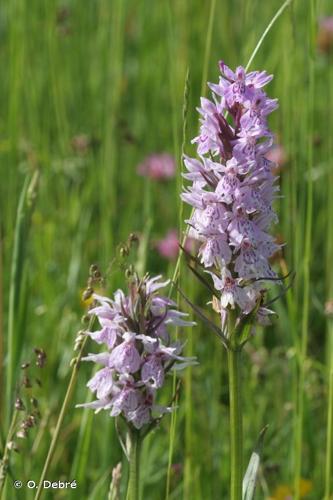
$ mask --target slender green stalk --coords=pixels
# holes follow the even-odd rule
[[[93,423],[94,413],[85,408],[81,422],[77,444],[75,450],[72,467],[71,468],[70,477],[74,477],[82,489],[87,478],[86,472],[90,456],[90,452],[92,436]],[[90,393],[86,399],[86,403],[92,401]],[[75,490],[71,491],[70,498],[75,498]]]
[[[140,466],[140,458],[141,440],[140,436],[139,431],[132,429],[128,433],[128,446],[129,468],[129,477],[127,495],[126,500],[139,500],[139,488]]]
[[[205,97],[207,89],[207,84],[208,68],[210,56],[212,40],[212,36],[215,16],[216,4],[216,0],[211,0],[210,9],[206,41],[205,47],[205,51],[203,67],[201,87],[201,95]]]
[[[188,367],[185,376],[185,386],[184,390],[185,394],[185,400],[184,404],[185,412],[185,448],[184,477],[184,494],[183,496],[184,500],[193,500],[193,490],[197,490],[197,486],[194,482],[195,476],[195,442],[193,402],[193,396],[194,392],[193,387],[193,374],[192,367]],[[188,274],[183,285],[188,298],[194,303],[196,303],[195,290],[196,283]],[[190,357],[193,356],[193,330],[191,328],[187,335],[186,355]],[[191,312],[191,320],[193,318]]]
[[[102,207],[108,205],[109,207],[109,216],[103,219],[103,254],[105,259],[108,259],[114,248],[114,236],[117,229],[116,218],[117,212],[118,194],[117,183],[118,179],[117,174],[118,147],[117,138],[117,121],[119,118],[119,114],[122,92],[124,36],[124,25],[127,3],[122,0],[117,0],[112,2],[106,1],[100,2],[100,20],[104,39],[103,48],[107,43],[107,50],[113,57],[106,57],[106,73],[107,77],[112,83],[105,93],[105,100],[104,105],[105,113],[103,117],[104,127],[103,134],[104,138],[103,142],[104,146],[102,152],[103,163],[109,167],[101,170],[101,180],[102,184],[100,187]]]
[[[326,447],[325,472],[325,491],[324,500],[330,500],[333,491],[332,487],[333,465],[332,461],[333,459],[333,319],[328,316],[327,323],[326,358],[328,391],[327,410]],[[327,246],[326,263],[327,297],[329,301],[333,299],[333,273],[332,269],[333,247],[333,229],[332,224],[328,224],[328,229],[326,241]],[[333,141],[330,133],[328,145],[327,158],[330,165],[330,175],[328,181],[327,220],[330,220],[333,209]],[[333,57],[331,53],[330,60],[328,82],[327,88],[328,90],[328,103],[332,103],[333,94],[332,90],[333,86]],[[330,131],[333,124],[332,114],[330,114],[328,120],[328,128]]]
[[[51,442],[50,446],[43,468],[40,478],[37,491],[35,496],[35,500],[40,499],[43,491],[43,482],[49,469],[51,463],[55,452],[63,421],[75,386],[78,374],[80,363],[84,350],[88,337],[86,337],[83,341],[80,349],[78,355],[74,361],[71,377],[66,392],[58,418],[56,426]],[[90,331],[92,327],[94,320],[94,316],[92,316],[88,326],[88,331]]]
[[[250,67],[252,62],[260,48],[265,38],[269,32],[276,21],[280,16],[288,5],[290,4],[292,0],[286,0],[282,5],[278,11],[276,13],[264,31],[256,46],[250,57],[245,69],[245,71],[248,71],[249,67]]]
[[[35,500],[40,499],[43,491],[42,485],[50,466],[55,451],[64,417],[74,389],[77,377],[79,365],[79,361],[77,360],[73,369],[68,387],[66,393],[59,415],[48,453],[46,458],[35,497]]]
[[[9,458],[10,450],[8,446],[13,437],[15,430],[18,412],[16,409],[13,414],[11,422],[6,441],[4,449],[4,453],[3,457],[0,462],[0,500],[2,497],[3,490],[5,482],[7,475],[7,469],[9,462]]]
[[[168,462],[165,499],[169,499],[171,480],[173,452],[176,432],[177,412],[173,411],[171,416],[170,433],[168,456]],[[189,68],[187,68],[185,79],[183,99],[182,121],[183,127],[183,135],[181,149],[180,165],[182,165],[182,158],[184,154],[187,134],[187,118],[189,102],[190,84],[190,77]],[[179,239],[181,242],[181,237],[183,230],[183,202],[178,195],[179,204],[178,219],[179,235]],[[169,296],[171,296],[175,280],[178,279],[181,267],[181,253],[179,252],[177,263],[174,272],[170,289]],[[182,168],[178,169],[177,184],[177,190],[179,196],[183,188]],[[173,376],[172,390],[174,395],[176,392],[176,372]],[[182,245],[184,245],[186,240],[186,234],[182,241]],[[177,293],[177,304],[179,304],[179,293]],[[174,402],[174,406],[178,405],[176,399]],[[178,335],[178,327],[177,329],[177,337]]]
[[[306,374],[306,365],[309,331],[310,291],[310,270],[312,251],[313,200],[313,179],[311,174],[313,166],[313,143],[312,139],[313,129],[314,82],[314,65],[313,54],[309,61],[309,92],[308,96],[309,108],[308,123],[303,122],[306,127],[303,132],[308,144],[307,157],[307,198],[305,228],[305,237],[303,269],[303,298],[300,349],[298,354],[299,370],[296,423],[295,436],[295,461],[294,494],[296,500],[300,500],[300,489],[302,468],[303,444],[304,408],[304,389]],[[314,0],[311,1],[310,24],[311,29],[314,17]],[[310,50],[313,50],[313,40],[310,38],[309,45]]]
[[[20,197],[18,206],[14,240],[9,296],[8,327],[8,352],[6,388],[7,418],[8,422],[12,405],[15,367],[16,367],[18,343],[15,334],[15,312],[18,306],[19,297],[20,293],[23,261],[22,248],[23,242],[25,215],[25,207],[26,195],[28,187],[28,178],[26,178]]]
[[[202,81],[201,86],[201,92],[203,96],[205,96],[207,87],[206,83],[208,71],[208,67],[211,50],[211,45],[213,28],[214,24],[214,16],[216,5],[216,1],[212,0],[210,6],[210,10],[208,27],[206,40],[205,47],[205,53],[203,65]],[[183,132],[182,155],[183,157],[185,146],[186,133],[187,121],[187,114],[189,98],[189,67],[186,74],[183,107]],[[180,272],[180,265],[182,254],[181,250],[178,255],[177,261],[175,267],[172,279],[172,286],[178,279]],[[181,241],[182,246],[184,246],[188,235],[189,228],[187,227],[185,231],[184,235]],[[183,204],[181,204],[181,209],[180,213],[182,213],[182,208]],[[194,214],[192,209],[191,216]]]
[[[243,459],[243,437],[242,414],[241,376],[241,350],[236,348],[237,349],[228,349],[228,360],[230,415],[230,460],[231,464],[230,487],[230,500],[242,500]]]
[[[4,383],[3,378],[4,356],[4,351],[5,341],[4,337],[3,316],[4,300],[3,293],[3,281],[4,277],[3,260],[3,241],[2,228],[0,228],[0,401],[3,402],[3,395]],[[3,405],[1,405],[0,412],[0,421],[2,421],[3,415]]]
[[[29,174],[25,180],[21,193],[18,205],[15,229],[12,260],[11,265],[11,272],[9,296],[8,325],[8,356],[6,370],[6,421],[8,426],[10,420],[13,404],[15,375],[21,352],[23,345],[22,333],[17,327],[17,311],[19,307],[21,294],[23,270],[25,262],[27,241],[29,226],[33,208],[31,202],[34,200],[29,201],[29,193],[34,176],[31,179]]]
[[[332,453],[333,431],[333,353],[331,349],[329,364],[328,382],[329,386],[328,395],[328,401],[327,424],[327,439],[325,467],[325,491],[324,500],[330,500],[331,496],[332,470]],[[329,343],[332,347],[333,343],[333,325],[330,325],[329,329],[330,341]]]
[[[52,93],[52,98],[54,102],[54,116],[57,129],[57,136],[59,139],[59,146],[63,155],[66,151],[66,141],[69,135],[68,130],[68,119],[66,115],[66,106],[64,88],[60,77],[59,76],[59,69],[60,63],[59,58],[60,52],[58,49],[58,38],[56,35],[56,26],[53,21],[56,14],[56,2],[44,2],[47,27],[47,46],[49,57],[50,79],[50,89]]]
[[[168,467],[167,471],[166,490],[165,499],[167,500],[169,499],[171,482],[172,461],[176,432],[176,413],[175,410],[171,416],[171,420],[169,436],[170,436],[169,442],[168,457]],[[173,383],[173,392],[175,392],[176,388],[175,378],[174,376]]]

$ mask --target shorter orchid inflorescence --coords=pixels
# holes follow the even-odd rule
[[[256,310],[257,319],[262,323],[267,323],[270,312],[266,307],[258,307],[265,287],[265,281],[278,279],[270,265],[269,258],[280,248],[269,231],[270,225],[278,220],[272,206],[278,191],[274,170],[275,164],[267,159],[267,155],[273,143],[273,136],[268,126],[267,117],[277,106],[277,99],[269,99],[262,88],[273,78],[265,72],[247,72],[240,66],[234,72],[221,61],[220,66],[221,76],[218,84],[209,84],[213,94],[213,101],[202,97],[199,111],[202,116],[199,136],[194,139],[200,159],[184,158],[188,172],[183,176],[193,183],[182,195],[183,200],[194,207],[193,214],[187,222],[190,227],[189,235],[201,241],[199,253],[203,266],[211,272],[215,287],[221,298],[218,308],[222,316],[222,324],[226,321],[227,310],[237,310],[237,316],[251,313]]]
[[[107,351],[97,354],[90,354],[82,360],[92,361],[103,366],[86,385],[96,394],[97,400],[90,403],[82,404],[76,406],[109,411],[112,417],[121,416],[136,429],[140,429],[171,410],[171,406],[161,406],[156,403],[157,390],[164,385],[165,375],[173,370],[178,370],[195,363],[195,358],[181,356],[183,343],[171,341],[168,327],[177,326],[191,326],[195,323],[183,319],[188,315],[177,310],[175,302],[168,298],[159,294],[159,290],[168,285],[170,281],[160,282],[160,276],[152,278],[146,276],[142,279],[134,276],[129,285],[129,294],[125,295],[122,290],[117,290],[112,298],[92,294],[97,305],[89,311],[89,315],[96,315],[102,329],[87,333],[96,343],[106,345]]]

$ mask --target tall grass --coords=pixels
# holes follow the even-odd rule
[[[179,227],[189,213],[179,203],[180,179],[157,184],[136,175],[135,165],[152,151],[168,151],[176,155],[180,170],[183,94],[187,67],[190,71],[190,92],[187,98],[186,153],[193,154],[189,140],[197,134],[198,118],[195,110],[206,81],[217,81],[217,61],[222,58],[231,66],[245,64],[273,15],[282,6],[282,1],[232,0],[206,2],[178,0],[159,2],[125,0],[86,2],[84,8],[79,0],[32,2],[5,0],[0,4],[0,59],[3,76],[0,82],[0,198],[3,265],[2,280],[4,318],[1,332],[20,324],[20,332],[4,338],[3,360],[7,397],[2,392],[1,411],[1,446],[9,428],[5,421],[20,373],[19,363],[32,359],[32,347],[41,346],[49,354],[41,388],[37,390],[44,424],[19,443],[21,452],[12,458],[6,498],[33,499],[35,490],[13,490],[12,479],[38,479],[52,438],[70,374],[73,343],[84,309],[79,300],[92,261],[108,272],[108,289],[121,285],[121,274],[115,264],[110,265],[118,244],[135,230],[144,236],[140,257],[141,268],[173,276],[174,266],[159,258],[153,243],[171,227]],[[329,1],[293,1],[270,31],[252,63],[251,69],[264,69],[276,75],[269,92],[280,99],[280,107],[271,122],[289,157],[281,172],[281,188],[284,198],[277,202],[280,220],[277,231],[286,243],[282,260],[276,266],[297,272],[293,287],[274,307],[280,315],[272,327],[257,333],[244,356],[244,452],[248,459],[261,428],[268,424],[257,498],[273,497],[277,485],[299,489],[300,478],[311,480],[312,490],[306,498],[315,500],[332,495],[332,445],[332,319],[325,316],[325,302],[332,299],[332,164],[331,113],[332,59],[316,50],[316,17],[333,12]],[[186,374],[175,415],[164,419],[160,430],[142,446],[144,499],[164,499],[168,474],[168,498],[227,498],[229,471],[227,361],[215,338],[198,322],[188,340],[187,349],[198,357],[201,363]],[[71,403],[68,407],[48,475],[51,480],[77,478],[78,488],[70,492],[70,498],[106,498],[110,483],[110,470],[121,458],[121,450],[108,415],[93,416],[73,409],[74,402],[85,400],[89,367],[82,365]],[[16,213],[25,177],[38,165],[41,170],[39,193],[29,222],[29,240],[24,234],[26,273],[17,273],[23,284],[23,307],[14,307],[9,291],[13,283],[12,265],[17,237]],[[202,308],[209,299],[182,267],[180,285]],[[73,149],[72,138],[84,133],[93,140],[85,153]],[[62,491],[45,492],[45,498],[62,498]],[[126,482],[126,463],[122,479]]]

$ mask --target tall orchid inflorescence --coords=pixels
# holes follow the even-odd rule
[[[192,141],[197,144],[197,151],[200,159],[185,157],[184,161],[188,172],[183,176],[193,183],[182,195],[183,200],[195,208],[191,217],[187,222],[190,227],[189,235],[202,242],[199,252],[202,264],[211,272],[215,288],[222,294],[218,307],[222,315],[222,325],[226,318],[226,311],[231,309],[247,315],[260,304],[265,278],[277,278],[269,263],[269,259],[279,248],[273,237],[268,231],[271,223],[278,221],[272,206],[278,187],[274,185],[277,178],[273,173],[274,164],[265,157],[273,142],[273,137],[267,123],[267,116],[278,107],[277,99],[270,99],[262,89],[273,78],[264,71],[246,73],[243,67],[238,67],[234,72],[222,62],[219,63],[221,74],[218,84],[210,84],[213,100],[201,98],[201,106],[198,110],[202,116],[199,136]],[[267,322],[269,310],[261,306],[257,312],[257,318],[263,323]]]
[[[93,294],[93,298],[98,304],[88,312],[98,318],[101,330],[87,333],[94,341],[107,347],[107,351],[97,354],[90,354],[82,360],[92,361],[103,366],[86,385],[96,394],[98,400],[77,406],[92,408],[97,411],[108,410],[113,417],[121,416],[136,429],[140,429],[165,413],[171,411],[171,407],[156,405],[156,393],[164,384],[166,374],[172,370],[178,370],[195,363],[195,359],[181,356],[182,344],[178,342],[172,342],[168,328],[174,326],[190,326],[195,324],[184,319],[187,315],[177,310],[176,305],[172,300],[159,294],[159,290],[170,282],[159,282],[160,276],[152,278],[146,276],[141,280],[135,275],[129,286],[129,294],[125,295],[121,289],[115,292],[113,299]]]

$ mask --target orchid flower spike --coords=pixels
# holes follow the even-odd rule
[[[279,280],[269,263],[270,258],[280,247],[269,232],[271,224],[277,222],[277,216],[273,209],[273,203],[278,194],[277,178],[274,174],[275,165],[267,156],[273,144],[273,135],[268,126],[267,116],[278,107],[277,99],[269,99],[262,88],[273,79],[264,71],[246,72],[242,66],[233,71],[223,62],[219,63],[221,75],[218,84],[209,84],[212,91],[212,99],[201,98],[201,106],[198,110],[201,116],[200,134],[191,141],[196,144],[199,160],[185,156],[184,161],[187,171],[183,176],[192,183],[182,192],[182,199],[193,207],[192,215],[186,222],[190,226],[189,235],[200,242],[199,257],[203,266],[209,269],[213,278],[214,285],[221,298],[218,306],[222,319],[222,329],[229,310],[235,310],[236,318],[256,311],[256,319],[265,324],[272,311],[259,306],[265,289],[265,279]]]
[[[159,282],[161,276],[151,278],[147,275],[141,280],[134,276],[129,288],[129,294],[125,295],[123,291],[117,290],[112,298],[96,295],[92,295],[96,305],[88,312],[98,318],[100,330],[86,333],[98,344],[102,344],[106,350],[98,354],[90,354],[82,360],[94,362],[102,366],[87,384],[88,388],[96,395],[97,399],[90,403],[77,405],[77,407],[88,407],[96,411],[107,410],[112,417],[121,416],[136,429],[140,429],[150,424],[162,415],[171,411],[171,407],[158,405],[156,401],[157,391],[163,387],[166,375],[172,370],[178,370],[197,363],[194,357],[182,357],[182,343],[172,342],[169,329],[178,326],[182,328],[196,324],[185,319],[187,315],[177,310],[175,302],[160,294],[160,290],[169,284],[169,281]]]

